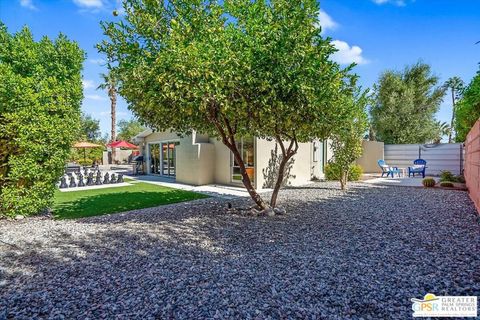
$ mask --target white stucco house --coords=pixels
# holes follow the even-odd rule
[[[140,151],[144,160],[144,172],[149,175],[156,175],[176,180],[178,182],[193,185],[217,184],[226,185],[243,186],[238,168],[229,149],[218,139],[194,132],[193,134],[182,137],[172,132],[156,132],[148,129],[135,136],[134,140],[140,147]],[[303,185],[315,178],[323,178],[323,167],[332,154],[324,141],[314,141],[309,143],[300,143],[298,151],[290,168],[288,183],[293,186]],[[276,150],[276,142],[252,137],[244,137],[238,142],[247,170],[257,189],[269,188],[269,174],[272,170],[272,153]]]

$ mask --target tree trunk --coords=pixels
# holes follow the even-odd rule
[[[109,89],[109,94],[111,102],[111,141],[114,142],[116,141],[116,88],[112,85]],[[116,148],[112,148],[112,163],[115,164],[116,158]]]
[[[348,176],[348,171],[342,171],[341,174],[340,180],[341,190],[346,190],[347,186]]]
[[[249,194],[252,199],[261,210],[267,209],[267,205],[261,197],[256,191],[255,187],[253,185],[250,178],[247,173],[244,162],[239,151],[235,143],[226,146],[231,150],[234,157],[240,168],[240,172],[242,176],[242,182],[246,188]]]
[[[285,173],[286,166],[288,162],[292,157],[292,156],[296,154],[298,150],[298,144],[295,137],[293,138],[287,150],[282,141],[278,135],[276,138],[278,144],[279,144],[282,151],[282,159],[280,164],[276,181],[271,198],[270,202],[270,206],[275,209],[279,191],[282,185]]]
[[[451,121],[449,134],[448,139],[448,143],[452,143],[452,135],[453,131],[456,107],[455,94],[455,90],[452,86],[451,92],[452,100],[452,116]]]
[[[236,132],[235,131],[230,124],[229,120],[224,116],[222,116],[219,112],[215,101],[211,101],[208,118],[215,126],[222,139],[223,144],[229,148],[238,164],[240,168],[240,173],[242,176],[242,182],[247,190],[251,198],[260,209],[263,210],[269,208],[262,198],[256,191],[255,187],[254,187],[250,178],[247,173],[244,162],[238,149],[236,144],[235,137]],[[224,125],[227,129],[227,132],[224,128]],[[220,118],[224,118],[221,121]]]

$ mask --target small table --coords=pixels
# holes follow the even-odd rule
[[[407,168],[397,168],[398,170],[398,176],[401,177],[406,177],[407,173]]]

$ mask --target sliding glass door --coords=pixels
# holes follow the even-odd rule
[[[160,152],[159,145],[157,144],[151,144],[149,145],[150,155],[150,173],[153,174],[160,174]]]
[[[255,172],[255,165],[254,161],[255,157],[254,148],[254,140],[253,136],[246,136],[237,140],[237,148],[240,152],[243,161],[246,169],[247,174],[252,182],[254,182]],[[231,176],[232,182],[241,183],[242,181],[242,177],[240,171],[240,167],[232,153],[231,156]]]
[[[176,173],[176,148],[179,144],[179,142],[171,141],[166,141],[168,142],[154,143],[149,144],[150,156],[150,173],[170,177],[175,177]]]

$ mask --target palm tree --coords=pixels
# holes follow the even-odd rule
[[[111,102],[111,142],[116,141],[116,113],[117,93],[118,81],[113,72],[111,71],[107,74],[101,74],[102,80],[103,78],[103,83],[99,85],[97,89],[107,90],[107,92]],[[112,148],[112,162],[114,162],[116,158],[115,148]]]
[[[460,78],[455,76],[450,78],[445,82],[444,86],[446,90],[450,90],[451,91],[452,103],[452,115],[449,134],[448,135],[448,143],[452,143],[452,136],[454,125],[455,116],[456,110],[456,102],[458,98],[460,98],[461,93],[464,87],[464,82]]]
[[[451,134],[452,128],[445,122],[436,121],[437,135],[433,142],[437,144],[441,143],[442,138],[446,135],[451,136]]]

